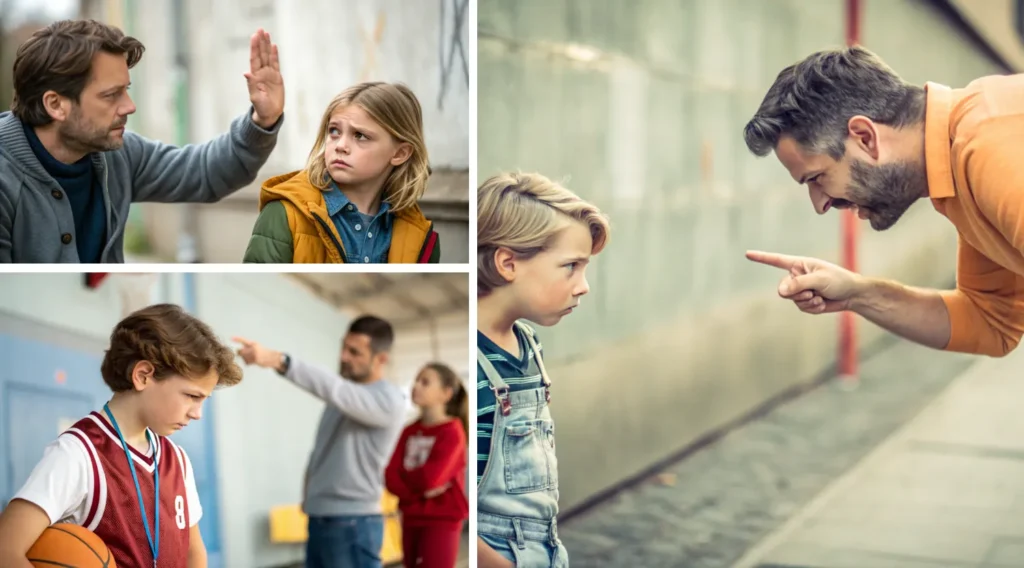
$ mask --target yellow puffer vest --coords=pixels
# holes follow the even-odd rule
[[[270,178],[262,184],[259,207],[260,211],[271,201],[281,201],[284,206],[293,243],[293,263],[344,263],[342,239],[328,213],[322,191],[311,184],[305,169]],[[430,221],[426,219],[419,207],[415,206],[395,214],[392,227],[392,239],[388,255],[388,263],[426,263],[430,257],[436,244],[437,236]]]

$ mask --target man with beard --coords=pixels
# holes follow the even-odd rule
[[[851,310],[895,334],[932,348],[1002,357],[1015,348],[1024,332],[1024,96],[1024,75],[983,77],[958,90],[930,82],[921,87],[906,83],[868,49],[851,48],[818,52],[781,71],[743,133],[748,148],[759,157],[773,151],[795,180],[808,185],[811,201],[820,215],[832,208],[852,208],[876,230],[889,229],[918,199],[929,198],[937,211],[947,217],[958,230],[957,289],[945,291],[914,288],[890,281],[868,278],[821,260],[750,251],[747,258],[789,271],[778,291],[805,312],[815,314]]]
[[[304,482],[302,509],[308,517],[306,568],[380,568],[384,526],[381,508],[384,471],[404,425],[407,408],[406,397],[401,389],[383,378],[394,336],[390,323],[372,316],[363,316],[352,322],[343,340],[339,376],[244,338],[233,338],[242,345],[239,354],[247,364],[270,368],[328,404],[321,417]]]
[[[245,74],[252,107],[233,121],[229,132],[207,143],[179,148],[146,139],[124,129],[128,116],[137,110],[129,94],[129,70],[142,59],[144,45],[116,28],[91,20],[60,21],[38,31],[18,49],[13,66],[14,96],[10,112],[0,113],[0,262],[30,263],[83,262],[124,262],[123,239],[131,202],[215,202],[252,182],[276,145],[284,108],[284,93],[277,48],[263,29],[256,32],[250,40],[251,70]]]

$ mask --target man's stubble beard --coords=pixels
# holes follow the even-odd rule
[[[902,161],[876,165],[870,165],[860,160],[853,159],[851,163],[851,181],[847,188],[850,202],[869,210],[868,220],[875,231],[883,231],[892,227],[927,190],[927,174],[922,166],[906,161]]]
[[[112,125],[105,127],[91,127],[83,118],[80,111],[76,109],[72,111],[68,121],[58,127],[58,134],[65,146],[80,152],[87,153],[108,151],[120,149],[123,145],[123,137],[115,137],[111,134],[114,128],[124,126],[128,120],[118,120]]]

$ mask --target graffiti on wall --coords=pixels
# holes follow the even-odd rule
[[[460,79],[468,89],[469,82],[467,48],[464,43],[462,34],[467,16],[466,12],[469,0],[440,0],[439,52],[440,88],[438,98],[438,108],[443,109],[446,95],[454,82]]]

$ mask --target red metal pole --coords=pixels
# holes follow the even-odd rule
[[[845,311],[840,314],[838,357],[838,368],[841,380],[850,385],[857,384],[857,342],[855,313]],[[857,271],[857,238],[859,226],[858,221],[852,210],[842,210],[841,226],[842,265],[849,270]],[[846,44],[851,47],[860,43],[860,28],[861,6],[860,0],[846,0]]]

